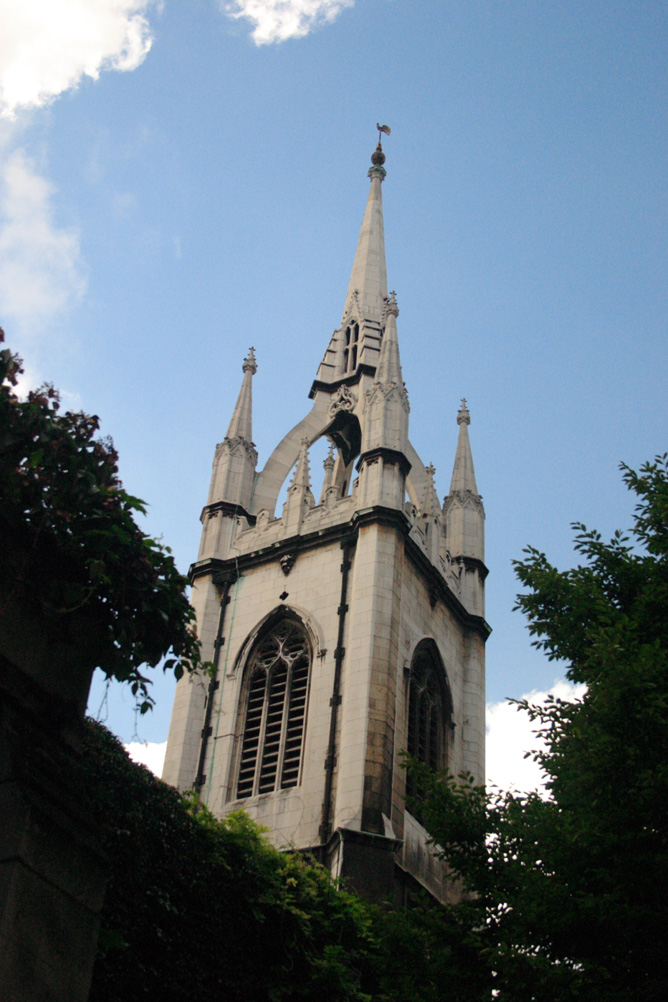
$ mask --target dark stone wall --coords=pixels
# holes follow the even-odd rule
[[[84,1002],[88,997],[106,878],[105,861],[96,839],[95,829],[87,813],[80,772],[83,721],[71,701],[60,701],[0,654],[0,943],[0,998],[13,1002]]]

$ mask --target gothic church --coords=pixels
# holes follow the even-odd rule
[[[459,432],[449,493],[440,506],[431,465],[425,466],[408,438],[409,401],[402,377],[397,329],[398,301],[387,289],[381,188],[385,158],[379,141],[369,170],[370,188],[340,326],[333,334],[310,391],[311,410],[279,443],[261,471],[252,439],[252,380],[257,366],[252,348],[243,363],[243,381],[226,437],[216,448],[198,558],[191,568],[192,598],[205,657],[215,663],[215,677],[184,677],[178,682],[162,778],[181,789],[195,787],[213,812],[220,815],[242,807],[268,830],[276,845],[308,850],[367,899],[404,902],[417,886],[445,901],[451,892],[443,866],[430,854],[418,807],[406,807],[407,781],[401,758],[405,750],[430,766],[471,773],[484,783],[484,654],[489,628],[484,618],[484,511],[476,483],[468,435],[469,415],[464,400],[457,416]],[[319,499],[312,494],[308,449],[323,436],[330,445]],[[286,501],[277,512],[278,492],[291,474]]]

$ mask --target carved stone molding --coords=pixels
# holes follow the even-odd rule
[[[336,392],[330,403],[329,410],[330,416],[334,416],[338,411],[353,412],[357,401],[357,397],[347,385],[341,385]]]
[[[223,453],[228,453],[232,455],[242,450],[255,466],[258,455],[254,443],[248,442],[241,437],[230,439],[226,437],[223,442],[217,445],[215,451],[215,459],[218,460]]]
[[[410,413],[410,407],[407,390],[404,383],[391,382],[387,383],[374,382],[373,386],[366,392],[366,400],[367,406],[371,406],[378,397],[382,398],[382,402],[387,402],[394,397],[398,397],[404,409]]]

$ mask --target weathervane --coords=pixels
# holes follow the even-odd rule
[[[382,181],[386,175],[383,165],[386,159],[382,149],[381,138],[383,133],[389,135],[391,131],[389,125],[382,125],[377,123],[376,127],[378,130],[378,143],[376,148],[371,157],[372,166],[369,171],[369,178],[378,177]]]

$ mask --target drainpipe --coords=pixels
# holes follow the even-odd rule
[[[213,584],[220,589],[220,610],[216,637],[214,642],[213,667],[207,695],[204,723],[201,733],[200,755],[196,777],[193,785],[198,796],[206,780],[204,769],[209,738],[212,732],[211,718],[213,709],[214,695],[219,687],[218,672],[221,649],[224,643],[223,630],[226,609],[230,600],[229,591],[238,576],[234,570],[217,572],[212,579]]]
[[[343,645],[346,614],[348,610],[347,599],[349,570],[351,566],[351,555],[356,543],[355,538],[347,537],[341,541],[343,553],[340,603],[338,609],[338,627],[337,646],[334,653],[335,667],[332,696],[330,701],[331,711],[328,749],[325,765],[325,783],[321,825],[319,831],[320,842],[325,847],[331,835],[331,797],[333,782],[333,775],[336,764],[336,735],[338,715],[338,708],[341,703],[341,678],[345,649]]]

